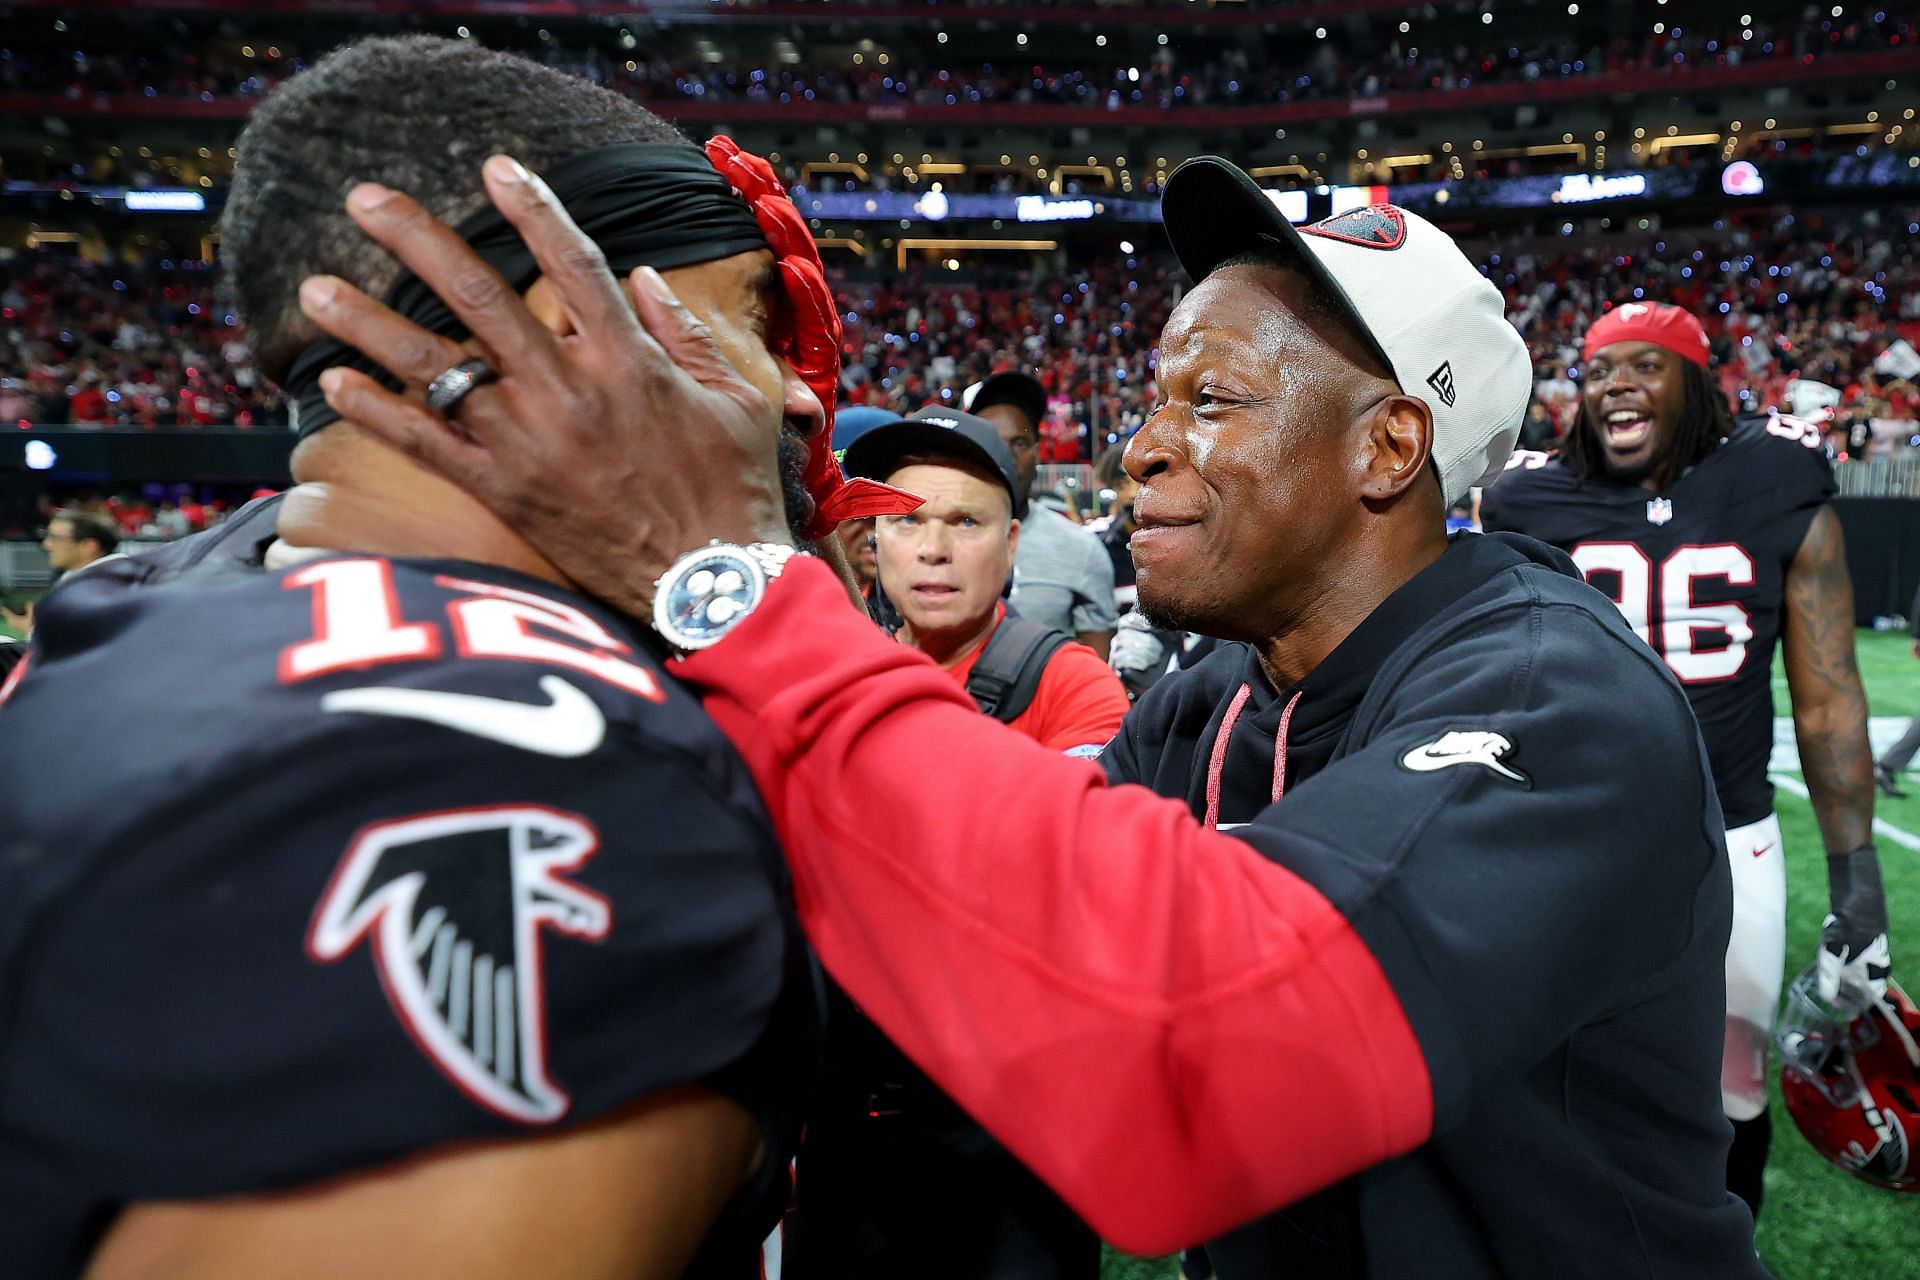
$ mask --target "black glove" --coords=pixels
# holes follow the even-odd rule
[[[1846,1003],[1863,1005],[1885,999],[1890,969],[1886,904],[1876,849],[1869,845],[1845,854],[1830,856],[1827,861],[1831,910],[1823,924],[1821,947],[1817,960],[1818,994],[1823,1001],[1836,1002],[1844,995]]]

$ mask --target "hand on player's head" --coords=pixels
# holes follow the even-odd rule
[[[641,267],[629,280],[630,306],[596,246],[580,232],[543,182],[506,157],[496,156],[484,168],[489,197],[522,234],[569,323],[557,334],[459,236],[402,193],[362,185],[347,202],[356,222],[439,294],[475,334],[473,343],[501,376],[461,399],[450,420],[426,408],[425,384],[473,352],[421,329],[343,281],[315,276],[302,285],[301,303],[309,318],[332,336],[374,356],[408,387],[398,395],[353,369],[331,369],[322,380],[334,410],[475,496],[582,587],[628,612],[641,613],[650,603],[652,582],[680,552],[716,537],[742,541],[780,541],[788,538],[776,454],[778,416],[765,392],[736,370],[714,329],[690,311],[656,271]]]

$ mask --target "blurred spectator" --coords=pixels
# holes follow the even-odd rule
[[[1915,36],[1909,17],[1872,9],[1848,18],[1810,6],[1798,14],[1743,24],[1722,18],[1656,24],[1639,37],[1570,31],[1555,35],[1502,37],[1474,29],[1470,43],[1436,35],[1418,43],[1385,23],[1340,30],[1321,40],[1278,39],[1248,48],[1237,35],[1211,39],[1199,31],[1144,58],[1115,46],[1111,52],[1050,67],[1040,55],[1010,49],[1006,58],[969,64],[931,50],[805,68],[781,58],[774,40],[741,41],[735,56],[715,62],[696,41],[674,42],[670,30],[651,56],[621,46],[564,44],[544,31],[527,54],[645,102],[674,100],[946,105],[1049,104],[1175,109],[1359,97],[1411,91],[1445,92],[1477,86],[1772,62],[1808,62],[1831,56],[1900,47]],[[229,38],[190,43],[175,30],[155,30],[128,49],[102,39],[0,49],[0,91],[162,98],[258,97],[325,49],[296,50],[291,41],[235,46]]]
[[[1099,540],[1065,516],[1030,500],[1038,462],[1039,426],[1047,414],[1046,390],[1037,379],[1021,371],[1005,371],[987,379],[972,392],[966,406],[995,427],[1015,463],[1014,509],[1023,524],[1009,605],[1017,614],[1039,625],[1071,634],[1105,660],[1117,619],[1113,601],[1114,583],[1112,566]]]
[[[1561,433],[1553,415],[1541,400],[1537,399],[1530,404],[1518,438],[1517,448],[1543,452],[1556,448]]]
[[[67,508],[58,512],[50,519],[41,545],[47,554],[52,568],[61,576],[74,572],[115,554],[121,539],[117,529],[97,516],[75,508]]]
[[[1702,316],[1715,343],[1721,387],[1743,411],[1784,404],[1788,383],[1810,379],[1840,390],[1834,426],[1837,441],[1859,426],[1856,456],[1875,438],[1870,421],[1881,421],[1882,449],[1913,448],[1897,427],[1920,414],[1912,380],[1874,365],[1901,336],[1920,340],[1920,210],[1889,208],[1837,216],[1797,211],[1688,229],[1639,231],[1598,239],[1494,237],[1464,246],[1507,297],[1510,316],[1533,349],[1539,400],[1563,431],[1577,395],[1578,336],[1603,307],[1634,300],[1677,302]],[[1032,461],[1087,461],[1142,423],[1155,397],[1153,341],[1185,283],[1171,263],[1151,258],[1092,256],[1073,269],[989,259],[958,273],[914,270],[876,280],[842,271],[833,278],[845,326],[843,396],[851,404],[897,414],[930,402],[959,405],[966,387],[996,374],[1030,369],[1041,387]],[[138,427],[277,427],[287,420],[281,398],[261,384],[242,333],[221,305],[210,265],[162,258],[99,263],[45,248],[0,256],[0,421]]]
[[[212,264],[165,258],[103,263],[47,248],[0,253],[0,367],[12,374],[0,386],[0,398],[9,422],[145,427],[180,427],[284,425],[287,419],[280,400],[261,386],[236,317],[219,301]]]
[[[875,519],[869,517],[843,521],[837,528],[836,533],[862,596],[871,599],[877,568],[875,541]]]

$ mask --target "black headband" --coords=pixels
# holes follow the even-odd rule
[[[601,247],[613,272],[622,277],[643,264],[663,271],[770,247],[750,208],[696,146],[683,143],[645,143],[598,147],[552,166],[542,176],[583,232]],[[339,419],[318,387],[318,375],[334,365],[358,369],[398,392],[404,385],[357,349],[328,338],[308,346],[296,359],[282,383],[294,406],[294,425],[300,439]],[[537,262],[511,223],[490,204],[458,225],[456,232],[519,293],[541,274]],[[457,341],[470,336],[470,331],[425,283],[408,271],[395,281],[383,301],[398,314],[436,334]]]

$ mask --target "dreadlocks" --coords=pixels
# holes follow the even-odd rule
[[[1668,482],[1707,456],[1720,442],[1733,433],[1735,426],[1726,398],[1703,367],[1689,361],[1682,364],[1683,406],[1681,417],[1655,470],[1663,470]],[[1565,439],[1561,457],[1567,467],[1582,478],[1607,471],[1600,424],[1595,420],[1583,396],[1575,423]]]

